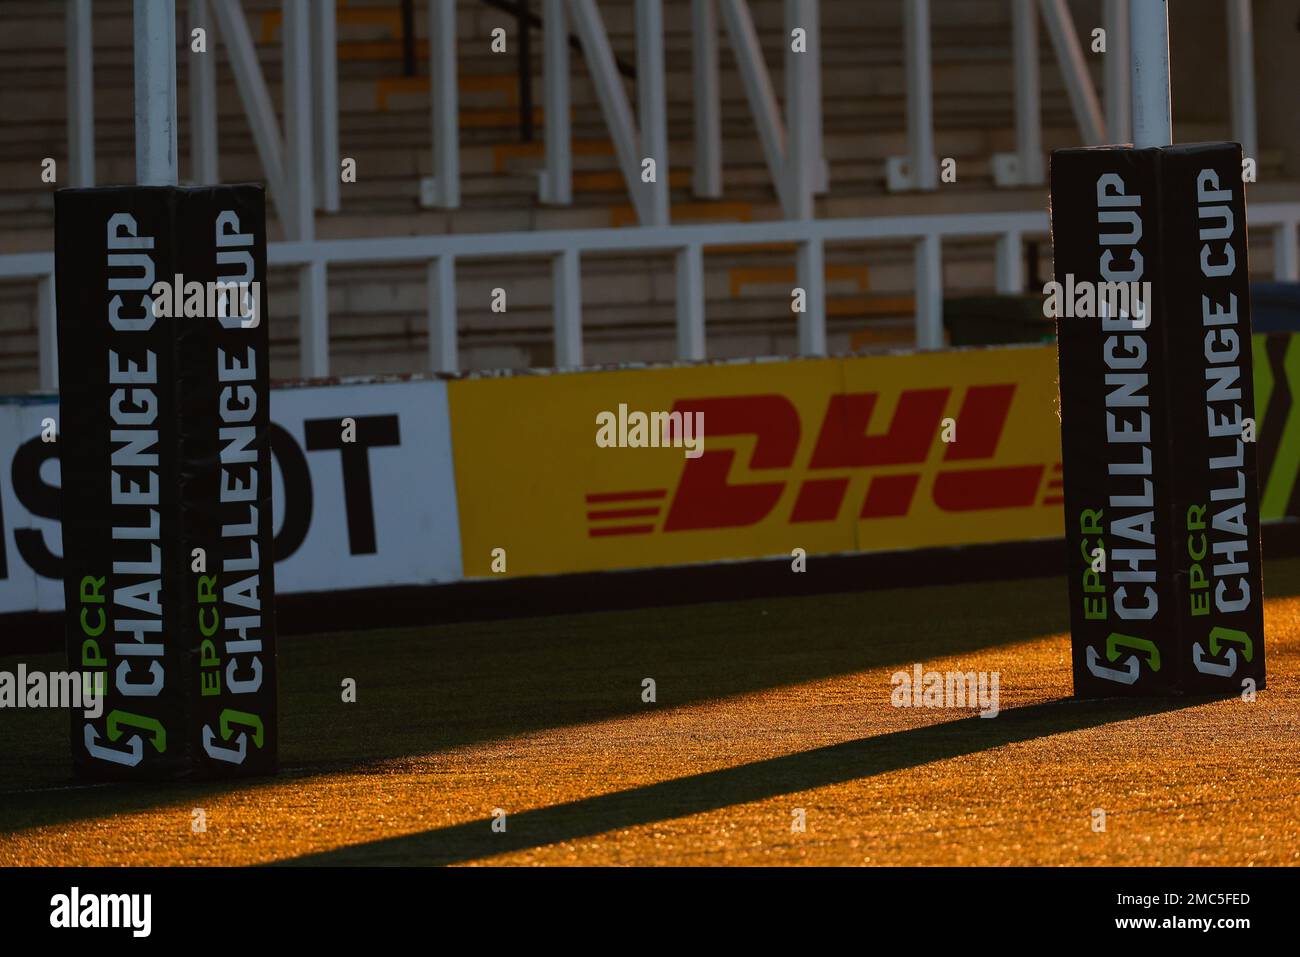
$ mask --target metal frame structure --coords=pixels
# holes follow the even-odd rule
[[[586,252],[667,251],[676,257],[677,356],[691,361],[705,358],[704,255],[709,246],[792,242],[808,310],[799,316],[799,352],[812,356],[826,352],[824,257],[826,242],[896,240],[913,244],[917,346],[930,349],[942,344],[942,243],[947,238],[985,236],[995,240],[996,289],[1008,293],[1024,290],[1023,240],[1047,232],[1046,215],[1040,212],[818,220],[813,199],[828,187],[822,139],[820,37],[817,0],[784,0],[785,117],[776,97],[747,0],[691,0],[695,151],[692,184],[697,195],[716,199],[724,193],[718,46],[724,34],[731,46],[784,221],[696,226],[670,226],[662,0],[636,0],[636,116],[623,86],[628,70],[614,58],[594,0],[541,0],[546,152],[538,190],[543,203],[565,206],[573,201],[570,141],[570,28],[587,63],[641,227],[624,229],[415,236],[402,238],[315,240],[315,212],[339,210],[338,94],[333,3],[283,0],[285,130],[280,129],[239,0],[188,0],[188,27],[207,29],[209,49],[223,43],[286,242],[270,243],[270,262],[297,269],[302,374],[324,376],[329,370],[327,276],[331,265],[408,262],[426,263],[430,369],[458,370],[455,294],[457,259],[544,255],[553,258],[555,363],[566,368],[582,364],[581,259]],[[1042,183],[1038,15],[1047,27],[1084,142],[1123,141],[1168,142],[1168,69],[1163,0],[1101,0],[1107,39],[1104,115],[1064,0],[1008,0],[1013,19],[1016,151],[994,158],[995,183],[1011,186]],[[175,0],[135,0],[137,40],[137,151],[140,183],[176,183]],[[455,0],[429,0],[432,175],[421,184],[426,205],[454,210],[460,202]],[[937,184],[929,62],[929,0],[900,0],[905,22],[908,154],[889,160],[889,184],[896,189],[933,189]],[[67,0],[69,159],[75,186],[94,183],[93,49],[88,0]],[[1252,34],[1249,0],[1226,0],[1233,130],[1250,157],[1256,151]],[[189,54],[192,178],[213,183],[218,171],[214,57]],[[37,280],[40,386],[55,386],[53,254],[0,255],[0,279],[28,278]],[[1251,226],[1271,230],[1276,278],[1300,280],[1300,203],[1252,205]],[[807,53],[792,52],[789,33],[798,26],[808,33]],[[641,159],[656,159],[656,182],[641,182]],[[1141,78],[1148,67],[1163,75],[1163,88]],[[526,31],[537,18],[519,16],[516,22]],[[156,78],[171,75],[170,90]]]
[[[581,230],[553,230],[278,242],[268,244],[269,265],[310,270],[323,281],[328,267],[341,265],[426,263],[428,284],[429,369],[441,372],[457,372],[455,266],[458,258],[493,259],[551,257],[556,288],[553,303],[556,366],[567,368],[582,365],[580,267],[583,253],[670,252],[676,256],[677,358],[688,360],[706,359],[703,256],[709,247],[785,243],[816,245],[881,240],[910,241],[914,248],[917,347],[927,349],[942,347],[942,243],[949,239],[987,238],[995,240],[999,292],[1014,293],[1025,290],[1020,258],[1024,239],[1048,234],[1047,212],[1022,212],[874,217]],[[0,258],[0,280],[33,279],[39,283],[39,311],[41,388],[57,386],[54,342],[53,253],[12,254]],[[1270,229],[1275,279],[1300,282],[1300,203],[1257,203],[1250,207],[1250,225],[1255,234]],[[303,375],[326,375],[328,368],[308,369],[309,346],[328,341],[328,320],[323,300],[315,311],[303,311]],[[825,341],[825,314],[810,311],[801,318],[812,330],[807,334]]]
[[[809,32],[809,52],[795,55],[785,42],[786,120],[798,126],[798,137],[788,136],[746,0],[691,0],[695,125],[694,193],[716,199],[723,193],[719,70],[719,19],[733,50],[775,190],[787,217],[799,218],[809,197],[827,190],[820,99],[819,14],[817,0],[785,0],[785,32],[798,25]],[[571,204],[569,27],[577,32],[639,221],[645,226],[668,223],[662,0],[636,0],[637,118],[633,117],[595,0],[542,0],[546,165],[539,179],[539,198],[551,205]],[[297,156],[285,157],[287,134],[282,138],[239,0],[188,0],[190,29],[203,26],[223,41],[268,185],[287,235],[299,235],[303,224],[288,185],[313,179],[315,209],[332,213],[340,209],[336,32],[333,4],[311,2],[307,44],[286,34],[287,95],[299,95],[309,110],[313,158],[303,166]],[[1016,139],[1016,152],[994,156],[994,182],[1008,187],[1043,183],[1037,16],[1043,17],[1084,143],[1127,142],[1130,134],[1129,27],[1165,4],[1156,0],[1100,0],[1107,37],[1104,113],[1092,84],[1080,40],[1065,0],[1033,0],[1007,0],[1012,12]],[[420,184],[424,205],[452,210],[460,205],[460,189],[455,0],[428,0],[433,174]],[[899,0],[905,25],[907,155],[887,160],[886,183],[893,190],[931,190],[937,187],[930,67],[929,0]],[[69,156],[76,186],[94,182],[93,68],[89,0],[67,0]],[[1232,129],[1248,156],[1257,156],[1251,0],[1226,0]],[[215,182],[218,167],[213,57],[191,54],[192,179]],[[640,159],[656,158],[657,183],[640,182]],[[282,0],[287,29],[298,0]]]

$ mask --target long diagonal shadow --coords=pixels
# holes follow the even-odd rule
[[[489,819],[302,856],[282,863],[322,865],[365,864],[455,864],[705,812],[820,787],[852,781],[1038,738],[1193,706],[1214,698],[1061,700],[1004,711],[994,719],[976,717],[880,735],[510,815],[506,833],[492,832]]]
[[[1063,579],[1032,580],[831,594],[628,611],[287,639],[280,646],[281,752],[285,772],[278,777],[221,781],[145,783],[70,789],[67,713],[50,710],[0,710],[0,836],[29,828],[176,806],[281,784],[294,775],[307,791],[314,777],[379,766],[394,758],[430,754],[559,727],[576,726],[641,712],[641,679],[652,674],[659,683],[661,705],[679,706],[938,657],[974,655],[1059,632],[1069,624]],[[360,693],[356,704],[339,703],[342,676],[353,678]],[[60,667],[52,654],[38,667]]]

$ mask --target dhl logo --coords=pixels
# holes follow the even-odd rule
[[[938,466],[928,466],[953,391],[951,387],[903,389],[885,430],[871,431],[873,415],[880,404],[881,392],[838,393],[830,397],[801,477],[789,475],[796,467],[803,433],[798,409],[782,394],[758,394],[678,400],[671,411],[686,413],[704,412],[706,446],[700,457],[686,460],[671,497],[667,488],[590,492],[585,496],[589,538],[599,538],[753,526],[771,516],[792,480],[799,489],[785,518],[790,524],[838,521],[855,479],[865,478],[865,491],[851,502],[860,520],[899,518],[910,514],[920,494],[928,495],[940,511],[950,513],[1061,506],[1062,502],[1061,461],[988,466],[996,457],[1016,391],[1016,383],[970,385],[961,400],[954,440],[943,444]],[[723,437],[751,437],[754,445],[747,466],[759,481],[731,482],[729,478],[737,449],[708,447]]]

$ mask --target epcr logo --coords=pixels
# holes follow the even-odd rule
[[[1088,646],[1086,651],[1087,667],[1090,673],[1099,678],[1127,685],[1133,685],[1139,677],[1141,666],[1138,654],[1130,654],[1121,668],[1109,667],[1100,663],[1101,656],[1094,647]],[[1118,661],[1122,653],[1121,648],[1127,648],[1144,653],[1151,671],[1159,672],[1161,664],[1159,651],[1151,640],[1111,632],[1106,643],[1106,660],[1113,664]]]
[[[1195,667],[1201,673],[1225,677],[1233,676],[1237,668],[1238,660],[1237,648],[1228,647],[1224,653],[1223,644],[1241,645],[1241,656],[1248,664],[1253,659],[1253,644],[1251,638],[1245,633],[1239,630],[1216,626],[1211,630],[1208,642],[1210,656],[1223,658],[1222,662],[1210,660],[1200,642],[1194,643],[1192,656]]]

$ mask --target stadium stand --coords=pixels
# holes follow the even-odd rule
[[[517,28],[511,4],[460,0],[457,9],[462,193],[461,208],[441,211],[420,204],[420,183],[431,171],[426,4],[415,3],[413,64],[407,65],[400,4],[342,0],[337,5],[340,154],[357,160],[358,182],[342,186],[341,212],[317,215],[317,238],[328,238],[625,226],[636,221],[583,57],[576,48],[571,58],[573,205],[548,207],[536,198],[543,151],[540,31],[532,31],[532,141],[523,138]],[[1043,209],[1046,188],[997,188],[989,156],[1015,148],[1010,5],[1002,0],[936,0],[931,24],[936,155],[956,159],[957,181],[934,193],[891,193],[885,186],[885,158],[906,152],[902,5],[894,0],[829,0],[822,4],[822,96],[829,189],[815,201],[817,217]],[[63,1],[30,0],[0,42],[0,254],[52,249],[54,187],[39,180],[40,158],[67,156]],[[781,217],[730,46],[721,44],[724,193],[720,200],[698,199],[691,193],[692,107],[690,4],[666,3],[664,21],[672,222],[770,221]],[[335,375],[427,372],[424,269],[415,265],[332,266],[329,277],[330,372]],[[543,259],[459,260],[457,313],[462,370],[552,366],[550,264]],[[584,255],[582,281],[584,360],[589,365],[675,358],[672,256]],[[797,352],[789,295],[795,262],[792,247],[711,248],[704,262],[710,359]],[[900,348],[912,344],[913,259],[908,243],[828,244],[826,256],[828,350],[832,353]],[[130,4],[94,5],[96,183],[131,183],[133,159]],[[0,282],[0,393],[38,387],[37,293],[32,282]],[[220,175],[223,182],[261,181],[262,170],[223,47],[217,41]],[[1046,31],[1040,30],[1043,147],[1078,145],[1079,134]],[[290,270],[272,270],[271,309],[276,378],[298,374],[297,294]],[[282,110],[281,14],[276,0],[246,0],[243,5],[275,110]],[[991,242],[950,241],[944,245],[944,288],[949,296],[990,291],[994,284]],[[782,0],[750,0],[751,9],[777,96],[782,96]],[[634,0],[599,0],[613,49],[626,73],[635,73]],[[1283,179],[1283,156],[1277,149],[1262,151],[1255,199],[1293,198],[1297,190]],[[1183,109],[1177,139],[1222,138],[1227,122]],[[179,52],[181,181],[190,179],[185,52]],[[1028,248],[1030,284],[1050,274],[1050,249],[1045,242]],[[510,53],[494,56],[485,52],[494,27],[507,30]],[[506,290],[508,312],[490,311],[492,289]],[[1103,86],[1099,57],[1087,60],[1096,88]],[[1255,263],[1267,263],[1267,236],[1262,237]],[[1097,4],[1075,4],[1079,21]]]

